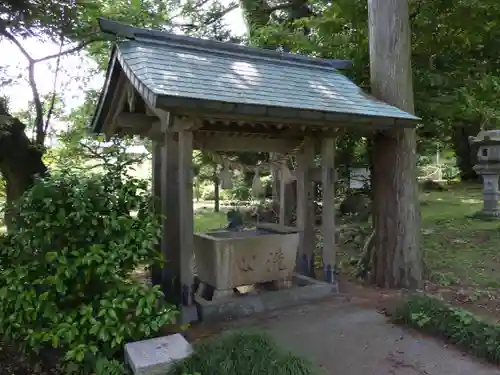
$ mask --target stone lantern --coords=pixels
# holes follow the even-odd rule
[[[483,180],[483,209],[477,215],[481,217],[492,218],[499,218],[500,214],[498,206],[498,202],[500,197],[499,187],[500,165],[500,130],[490,130],[486,131],[482,131],[475,137],[469,137],[469,143],[479,146],[477,156],[478,162],[473,168],[477,174],[481,176]]]

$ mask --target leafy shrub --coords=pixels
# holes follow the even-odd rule
[[[202,200],[211,201],[215,200],[215,191],[213,183],[206,185],[201,186],[201,195],[200,197]],[[219,189],[219,199],[222,200],[227,200],[231,198],[231,189],[227,190]]]
[[[496,363],[500,363],[500,325],[487,322],[482,320],[473,314],[463,309],[453,307],[438,299],[426,296],[412,296],[395,310],[392,319],[395,323],[402,323],[421,330],[427,333],[435,335],[443,338],[447,341],[464,349],[479,357],[481,357]]]
[[[112,358],[121,352],[125,341],[141,339],[152,335],[163,325],[173,320],[175,311],[163,303],[163,295],[157,287],[151,288],[128,279],[129,273],[140,265],[149,266],[160,260],[155,248],[159,235],[159,221],[151,212],[151,202],[146,183],[133,179],[124,180],[118,175],[111,173],[105,176],[68,172],[58,172],[39,181],[24,196],[19,203],[18,231],[1,239],[0,258],[0,332],[23,349],[37,352],[42,349],[56,348],[67,368],[66,372],[75,371],[87,372],[94,368],[99,358]]]
[[[211,374],[224,375],[246,375],[261,374],[284,375],[311,375],[315,373],[311,364],[307,361],[279,349],[268,336],[260,333],[234,332],[221,335],[208,340],[195,346],[192,355],[172,368],[166,375],[179,375],[194,374],[207,375]]]
[[[250,200],[252,197],[251,187],[250,187],[246,185],[242,182],[236,181],[232,189],[230,189],[232,199],[244,201]]]
[[[95,371],[95,375],[125,375],[129,374],[123,363],[117,360],[104,358],[99,358],[96,362]]]
[[[201,190],[201,199],[206,201],[210,201],[215,200],[215,190],[213,185],[209,185],[207,186],[203,186]]]

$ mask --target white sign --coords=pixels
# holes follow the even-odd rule
[[[349,170],[350,178],[349,187],[352,189],[361,189],[366,185],[370,185],[370,172],[369,168],[353,168]]]

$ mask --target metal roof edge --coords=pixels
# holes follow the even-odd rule
[[[255,57],[260,57],[282,61],[297,62],[308,65],[325,67],[342,70],[351,69],[353,65],[351,60],[340,60],[316,58],[298,54],[279,52],[279,51],[263,49],[236,44],[192,37],[173,34],[163,31],[138,28],[100,17],[98,20],[101,31],[105,33],[129,39],[140,39],[174,44],[188,46],[205,49],[207,51],[223,51],[229,53],[237,53]]]
[[[100,133],[103,125],[101,117],[101,113],[109,91],[112,84],[112,76],[115,69],[117,47],[115,44],[112,49],[110,60],[109,59],[106,75],[104,86],[101,90],[98,101],[98,103],[89,127],[94,133]]]

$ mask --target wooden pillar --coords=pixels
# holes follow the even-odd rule
[[[286,184],[283,177],[282,172],[283,171],[280,171],[279,176],[279,223],[282,225],[288,225],[290,224],[286,222],[286,203],[287,205],[286,198]]]
[[[161,169],[162,185],[161,197],[162,201],[162,212],[163,220],[162,241],[161,245],[165,263],[163,270],[163,276],[162,287],[166,300],[170,303],[177,305],[181,304],[180,255],[180,238],[179,234],[180,230],[179,224],[180,208],[178,176],[178,161],[179,145],[173,134],[164,132],[164,143],[162,149]],[[163,129],[167,127],[162,124]]]
[[[179,177],[178,181],[179,187],[180,215],[178,216],[180,232],[180,267],[181,275],[182,305],[182,322],[186,323],[197,320],[196,308],[193,303],[193,286],[194,282],[193,273],[193,248],[194,244],[193,233],[194,235],[193,188],[192,158],[193,150],[193,135],[191,131],[181,131],[178,133],[179,155]]]
[[[279,207],[281,207],[280,203],[280,190],[279,186],[281,178],[280,175],[280,169],[276,164],[272,163],[271,166],[272,189],[272,192],[273,206],[280,205]],[[281,155],[277,153],[270,153],[270,158],[271,162],[278,160]]]
[[[290,226],[292,223],[293,210],[296,202],[296,196],[294,186],[295,181],[288,181],[288,184],[283,178],[283,170],[281,167],[278,174],[277,172],[279,183],[278,193],[279,207],[279,223],[282,225]],[[288,163],[285,159],[284,164]],[[280,158],[282,155],[280,153]]]
[[[197,320],[196,308],[193,302],[193,295],[192,291],[193,285],[193,213],[192,162],[193,139],[192,132],[182,131],[175,133],[165,132],[162,159],[162,200],[163,228],[162,249],[165,261],[163,272],[163,290],[168,301],[178,306],[180,310],[179,322],[183,324]]]
[[[313,192],[313,184],[310,173],[314,157],[314,144],[311,138],[306,137],[303,150],[297,157],[298,166],[297,167],[297,226],[300,231],[299,247],[297,257],[297,272],[306,276],[314,277],[314,254],[315,242]]]
[[[334,201],[335,197],[334,182],[334,166],[335,138],[323,138],[321,146],[321,158],[322,180],[322,227],[323,247],[322,256],[323,260],[324,280],[330,283],[336,283],[336,264],[335,233],[335,210]]]
[[[152,193],[155,200],[154,204],[155,214],[161,215],[162,208],[161,203],[162,181],[162,163],[161,165],[162,157],[162,142],[153,141],[152,150]],[[157,265],[152,267],[151,272],[151,281],[153,285],[161,285],[162,281],[162,273],[161,266]],[[162,250],[161,245],[161,238],[158,248],[158,252],[161,253]]]

